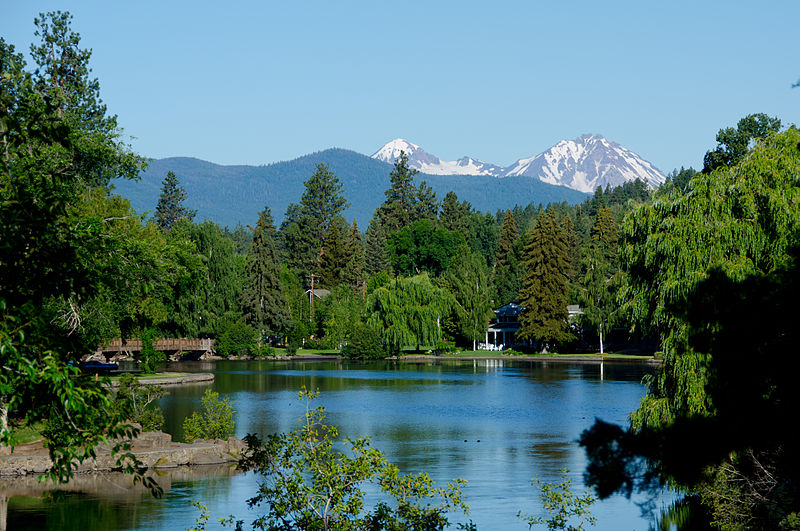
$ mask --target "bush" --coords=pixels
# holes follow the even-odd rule
[[[164,396],[165,392],[163,387],[155,385],[142,385],[132,374],[123,374],[116,396],[117,402],[122,410],[127,412],[128,419],[141,425],[143,431],[153,431],[158,430],[163,426],[164,420],[163,412],[155,402]]]
[[[453,352],[455,351],[455,343],[452,341],[441,341],[436,344],[434,348],[434,352],[438,355]]]
[[[186,418],[183,425],[184,439],[190,443],[197,439],[226,439],[234,434],[235,426],[233,417],[234,411],[230,399],[226,396],[221,400],[219,393],[207,389],[202,399],[203,412],[194,412],[191,416]]]
[[[274,357],[276,354],[275,350],[272,346],[268,345],[264,345],[260,346],[256,346],[251,349],[252,355],[259,358]]]
[[[216,333],[215,351],[220,355],[224,357],[249,355],[253,351],[257,344],[257,331],[247,324],[241,321],[228,321],[220,324]]]
[[[286,346],[285,350],[286,354],[291,356],[296,354],[299,346],[298,342],[294,340],[291,340]]]
[[[357,323],[352,330],[350,339],[346,345],[341,349],[341,355],[346,358],[351,359],[382,359],[388,355],[381,337],[380,331],[375,327],[362,323]]]
[[[308,349],[323,350],[327,350],[332,348],[328,341],[324,338],[320,339],[308,339],[304,344],[304,348]]]

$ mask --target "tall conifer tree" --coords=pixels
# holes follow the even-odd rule
[[[349,205],[343,195],[343,187],[339,179],[328,169],[327,165],[319,163],[314,173],[304,184],[305,188],[299,205],[290,205],[287,209],[287,219],[290,213],[293,221],[282,227],[283,240],[290,265],[303,276],[311,274],[318,274],[321,260],[325,252],[326,240],[333,223]]]
[[[345,219],[339,216],[331,225],[325,240],[325,248],[320,258],[319,273],[321,285],[331,288],[342,283],[344,279],[345,266],[349,260],[348,250],[345,239],[347,235],[343,232],[347,231]]]
[[[365,252],[361,234],[358,228],[356,221],[354,220],[345,242],[347,253],[347,262],[344,268],[343,280],[355,289],[360,289],[364,287],[365,281]]]
[[[563,228],[552,211],[548,210],[544,214],[539,216],[536,226],[532,229],[529,242],[525,249],[525,272],[520,297],[520,303],[525,309],[520,316],[521,327],[518,336],[524,339],[539,339],[543,351],[547,350],[549,344],[554,341],[563,341],[570,337],[567,327],[568,321],[567,305],[569,261],[566,239]]]
[[[494,301],[498,307],[513,301],[519,296],[520,290],[519,258],[517,248],[517,243],[519,235],[515,219],[511,210],[506,210],[496,252],[493,276],[496,296]]]
[[[441,208],[440,221],[447,230],[457,231],[463,234],[467,240],[470,238],[470,214],[472,210],[471,204],[467,201],[459,202],[457,195],[451,191],[446,194]]]
[[[164,230],[170,230],[173,224],[180,219],[186,219],[191,222],[196,214],[196,211],[187,209],[184,205],[187,195],[185,189],[179,185],[179,181],[174,172],[168,171],[167,176],[163,179],[161,193],[156,208],[155,220],[159,227]]]
[[[390,174],[391,187],[385,191],[386,200],[377,210],[376,215],[386,235],[396,232],[409,225],[417,219],[417,203],[419,199],[419,192],[413,181],[414,176],[419,172],[414,169],[410,169],[408,165],[408,158],[404,151],[401,151],[400,159],[395,164]]]
[[[266,207],[261,213],[253,234],[252,242],[248,250],[247,258],[245,287],[242,293],[242,305],[245,320],[260,331],[259,338],[273,334],[281,334],[287,330],[289,322],[289,315],[279,279],[280,267],[274,239],[276,234],[270,209]]]
[[[366,231],[365,254],[365,272],[367,276],[382,272],[391,272],[391,263],[387,247],[387,243],[384,230],[377,219],[373,217]]]

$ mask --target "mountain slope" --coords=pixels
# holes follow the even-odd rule
[[[139,182],[118,180],[114,182],[117,193],[129,199],[137,212],[154,211],[159,195],[162,182],[168,171],[173,170],[188,194],[187,207],[198,210],[197,220],[207,219],[232,227],[238,223],[254,225],[261,210],[268,205],[278,224],[282,221],[288,204],[299,201],[304,189],[303,183],[311,176],[317,163],[325,162],[343,183],[345,197],[351,205],[344,215],[350,220],[356,219],[361,229],[365,229],[374,211],[385,199],[384,191],[390,186],[389,175],[392,165],[349,150],[334,148],[286,161],[263,166],[223,166],[193,158],[175,157],[150,161]],[[550,185],[528,177],[497,179],[491,176],[431,175],[418,174],[415,181],[425,180],[436,192],[439,199],[452,189],[461,200],[468,200],[476,210],[494,212],[499,209],[513,208],[516,204],[562,202],[578,203],[585,198],[584,194],[564,187]]]
[[[666,178],[657,168],[634,153],[614,142],[609,141],[600,135],[584,135],[572,141],[563,140],[539,155],[525,159],[521,159],[506,169],[505,175],[535,177],[546,183],[566,186],[576,190],[591,193],[598,187],[615,186],[638,179],[643,180],[652,187],[660,186]]]

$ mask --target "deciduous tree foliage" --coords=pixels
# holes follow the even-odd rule
[[[584,271],[583,285],[584,317],[589,323],[597,328],[600,341],[600,353],[604,352],[603,335],[609,331],[613,323],[613,316],[617,310],[616,295],[618,284],[614,279],[618,271],[618,231],[611,210],[607,207],[601,207],[598,211],[591,233],[591,238],[585,254],[583,267]]]
[[[460,493],[465,481],[456,479],[444,488],[436,487],[426,473],[403,475],[396,466],[388,462],[382,452],[370,446],[369,438],[346,439],[342,445],[345,451],[337,450],[338,429],[325,422],[325,408],[311,409],[310,401],[318,394],[304,389],[298,395],[305,403],[306,409],[299,426],[286,433],[274,434],[263,440],[254,435],[247,435],[248,451],[242,465],[259,473],[265,478],[256,495],[247,502],[252,507],[265,506],[265,513],[253,522],[254,529],[310,530],[347,530],[362,529],[411,530],[441,530],[448,526],[447,512],[469,511]],[[365,507],[363,487],[370,484],[379,488],[382,495],[390,498],[392,502],[378,501],[373,509]]]
[[[415,345],[418,349],[421,344],[434,345],[442,339],[441,320],[452,305],[451,295],[444,290],[434,286],[426,273],[408,278],[398,277],[385,286],[378,288],[370,294],[367,300],[368,323],[376,326],[383,331],[384,338],[395,353],[404,346]]]
[[[440,282],[441,286],[451,294],[453,298],[452,313],[454,314],[457,332],[461,339],[471,342],[474,351],[476,341],[484,339],[487,329],[489,318],[493,315],[490,298],[491,280],[489,271],[482,257],[473,253],[467,247],[462,247],[459,253],[448,268],[443,274]]]
[[[649,391],[632,417],[632,430],[599,423],[582,437],[592,462],[588,472],[602,494],[652,485],[648,481],[659,477],[699,492],[720,527],[777,528],[778,522],[800,508],[797,486],[800,470],[795,452],[799,442],[792,422],[788,422],[800,404],[795,377],[797,370],[797,327],[790,315],[798,297],[796,249],[800,232],[800,165],[800,133],[792,127],[787,132],[769,134],[736,164],[693,178],[691,192],[682,195],[674,189],[650,204],[641,205],[627,218],[622,229],[624,264],[630,278],[621,295],[639,326],[650,326],[662,334],[666,365],[649,384]],[[739,515],[738,523],[731,521],[730,515]]]
[[[735,164],[744,157],[750,147],[752,141],[766,137],[771,132],[778,132],[781,127],[781,122],[778,118],[770,117],[763,113],[747,115],[739,121],[736,129],[728,127],[720,130],[716,137],[719,146],[712,151],[707,152],[704,158],[703,172],[708,173],[720,167]]]
[[[448,267],[460,248],[466,245],[463,235],[457,232],[444,229],[431,220],[421,219],[393,234],[389,238],[388,247],[394,271],[399,275],[413,276],[424,271],[437,276]]]
[[[80,36],[70,30],[70,14],[58,12],[42,15],[35,20],[40,44],[30,48],[36,69],[33,73],[26,71],[23,57],[0,38],[0,207],[0,362],[2,366],[0,373],[0,440],[4,444],[15,444],[6,422],[8,415],[28,421],[48,418],[50,427],[45,434],[54,464],[49,476],[63,482],[70,477],[76,462],[92,456],[96,445],[107,437],[131,435],[135,431],[126,423],[101,384],[75,377],[76,369],[67,363],[86,352],[92,341],[81,327],[86,303],[102,292],[102,285],[108,281],[89,258],[100,252],[118,253],[120,240],[107,237],[109,227],[118,220],[79,214],[90,190],[107,185],[112,178],[134,178],[144,162],[120,141],[116,118],[108,114],[99,96],[99,83],[90,77],[88,62],[92,52],[79,48]],[[66,304],[67,311],[59,316],[53,312],[53,301]],[[68,335],[52,322],[64,323],[71,331]]]

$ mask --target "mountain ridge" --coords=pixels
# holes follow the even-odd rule
[[[304,188],[303,183],[312,175],[317,163],[326,163],[343,184],[344,195],[350,205],[344,214],[349,221],[355,219],[361,229],[365,229],[374,211],[385,199],[385,192],[390,186],[389,174],[394,166],[355,152],[340,148],[331,148],[289,160],[256,166],[244,165],[221,165],[191,157],[173,157],[150,160],[148,168],[140,174],[140,181],[114,180],[116,192],[130,200],[133,207],[140,212],[154,212],[163,180],[168,171],[173,171],[187,192],[186,207],[198,211],[197,220],[207,219],[232,227],[239,223],[254,226],[264,205],[269,206],[277,224],[282,221],[289,203],[299,203]],[[491,213],[521,205],[567,201],[574,204],[582,201],[587,195],[562,186],[553,186],[525,176],[498,179],[491,176],[435,175],[421,173],[415,176],[415,182],[426,181],[440,200],[452,189],[461,200],[469,201],[477,211]]]

